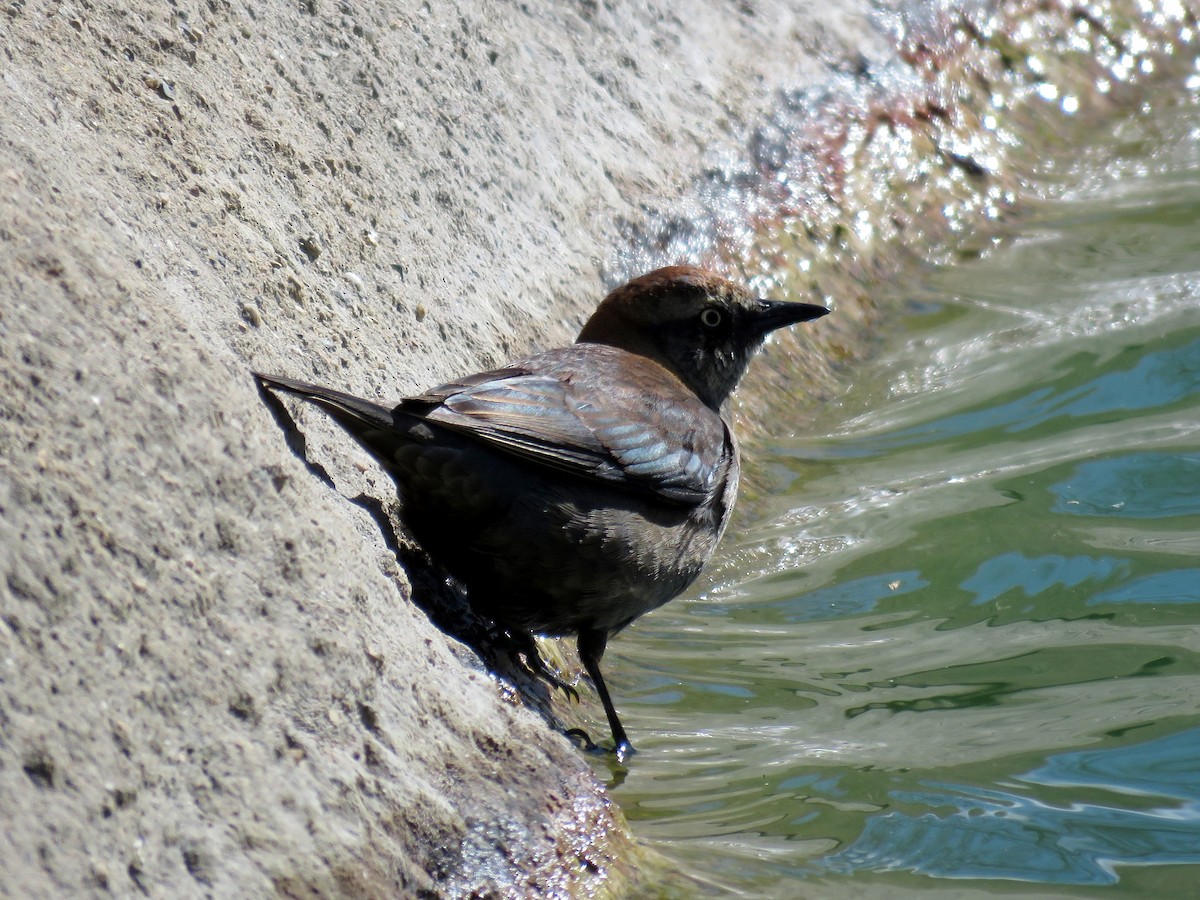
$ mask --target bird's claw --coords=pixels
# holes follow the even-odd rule
[[[579,738],[583,743],[583,749],[587,752],[598,752],[601,748],[591,739],[589,734],[583,728],[572,728],[565,732],[565,736]]]
[[[627,740],[619,741],[611,750],[595,743],[583,728],[572,728],[565,731],[565,736],[579,738],[582,742],[584,752],[607,755],[611,754],[616,757],[617,762],[625,762],[627,758],[637,752],[633,746]]]
[[[532,636],[512,636],[514,649],[523,656],[525,668],[535,677],[540,678],[552,687],[560,690],[570,699],[576,703],[580,702],[580,696],[576,688],[562,679],[559,675],[550,668],[542,658]]]

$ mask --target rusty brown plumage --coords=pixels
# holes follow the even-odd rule
[[[600,664],[609,636],[676,596],[695,580],[720,540],[736,497],[739,469],[737,445],[720,409],[768,331],[827,314],[825,307],[760,300],[730,281],[692,267],[670,267],[646,274],[613,291],[601,303],[572,346],[545,351],[497,370],[472,375],[404,400],[392,408],[287,378],[257,375],[262,385],[297,395],[322,407],[381,463],[397,483],[406,525],[428,552],[466,587],[472,607],[511,632],[576,637],[581,659],[601,698],[620,757],[632,750],[601,675]]]

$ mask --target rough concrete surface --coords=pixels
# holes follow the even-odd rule
[[[251,366],[388,398],[570,337],[598,297],[618,218],[636,218],[647,199],[673,196],[714,137],[763,109],[780,84],[811,81],[861,46],[885,52],[861,2],[825,11],[820,4],[710,0],[688,4],[564,2],[335,3],[330,0],[273,0],[252,4],[5,0],[0,19],[0,709],[0,895],[353,896],[551,895],[620,888],[627,833],[581,754],[408,602],[408,581],[371,516],[346,499],[362,492],[387,500],[393,489],[347,442],[309,416],[309,451],[333,476],[334,492],[294,456],[247,375]]]

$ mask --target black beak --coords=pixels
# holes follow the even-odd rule
[[[814,320],[828,314],[830,310],[825,307],[811,304],[779,301],[759,300],[759,306],[751,321],[751,325],[762,336],[774,330],[801,322]]]

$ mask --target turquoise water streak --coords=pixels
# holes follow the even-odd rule
[[[1032,211],[1011,236],[976,258],[928,272],[902,289],[914,312],[895,323],[878,358],[854,373],[854,386],[800,435],[771,446],[771,498],[722,550],[703,597],[670,604],[613,643],[613,681],[639,754],[614,793],[639,833],[690,872],[753,896],[817,895],[965,892],[1067,896],[1199,896],[1200,886],[1200,114],[1178,107],[1153,120],[1123,123],[1106,140],[1120,151],[1048,171],[1065,195]]]

